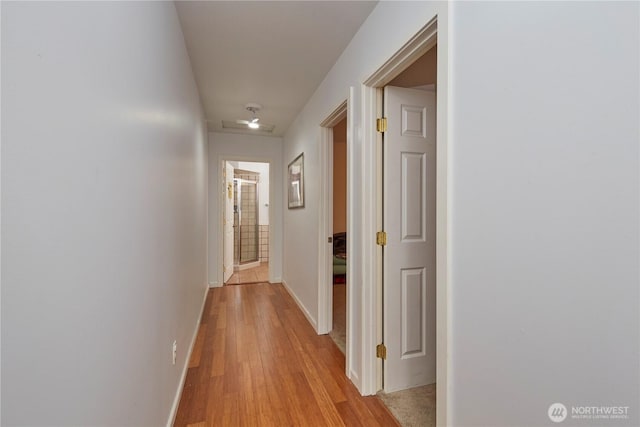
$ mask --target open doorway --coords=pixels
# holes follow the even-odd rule
[[[224,161],[224,216],[223,269],[225,285],[233,285],[268,282],[269,274],[269,163],[239,161]]]
[[[383,116],[386,120],[382,135],[382,221],[385,238],[383,250],[383,280],[381,292],[382,334],[385,351],[382,391],[378,394],[402,424],[435,426],[436,420],[436,182],[436,126],[437,46],[434,45],[390,81],[379,88],[382,93]]]
[[[348,261],[348,255],[351,251],[351,241],[348,237],[348,229],[352,228],[350,210],[352,195],[346,194],[350,184],[349,162],[351,158],[349,154],[351,147],[348,141],[352,138],[350,125],[353,121],[348,105],[354,97],[354,90],[350,87],[348,97],[320,125],[321,134],[320,145],[321,193],[318,228],[319,232],[318,285],[318,326],[317,330],[319,334],[330,334],[345,356],[345,372],[348,372],[350,359],[350,305],[352,288],[348,284],[352,265]]]
[[[332,307],[332,328],[329,334],[342,352],[346,354],[346,296],[348,283],[347,270],[348,255],[347,248],[347,118],[345,117],[332,128],[333,144],[333,178],[332,182],[333,216],[333,226],[332,279],[332,292],[333,296]]]

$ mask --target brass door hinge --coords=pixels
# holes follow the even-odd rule
[[[383,133],[387,131],[387,118],[385,117],[381,118],[376,119],[376,131],[379,132]]]
[[[383,344],[378,344],[376,347],[376,357],[381,359],[386,360],[386,346]]]
[[[387,237],[386,232],[382,231],[380,231],[376,233],[376,244],[381,246],[385,246],[387,243]]]

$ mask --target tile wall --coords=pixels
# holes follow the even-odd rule
[[[234,182],[234,203],[242,212],[242,223],[238,224],[239,215],[237,208],[234,216],[235,220],[234,225],[234,264],[237,265],[242,262],[247,262],[258,259],[262,262],[269,262],[269,225],[258,225],[258,245],[256,249],[256,224],[259,219],[256,212],[257,202],[256,186],[249,184],[242,184],[240,205],[238,207],[237,191],[235,187],[238,182]],[[254,181],[259,181],[259,174],[248,171],[236,170],[235,177]]]
[[[240,258],[242,262],[254,261],[258,259],[258,249],[257,222],[257,205],[256,201],[257,193],[255,184],[242,183],[241,188],[241,214],[240,233],[241,247]]]
[[[259,257],[261,262],[269,262],[269,225],[259,225]]]

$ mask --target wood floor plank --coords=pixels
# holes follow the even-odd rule
[[[205,304],[203,308],[203,310],[200,321],[201,324],[205,324],[208,322],[209,318],[209,313],[211,309],[215,306],[214,296],[215,295],[209,292],[205,300]]]
[[[309,348],[309,357],[312,359],[314,368],[317,372],[317,378],[321,381],[323,388],[325,388],[331,399],[334,403],[346,401],[346,397],[341,387],[336,380],[331,372],[327,367],[324,360],[321,359],[322,355],[321,351],[314,351]]]
[[[193,371],[190,368],[187,373],[187,377],[185,381],[179,405],[176,415],[174,423],[175,426],[185,426],[189,423],[187,418],[190,416],[192,403],[193,391],[193,387],[189,381],[189,371]]]
[[[258,412],[257,403],[255,397],[254,383],[252,379],[250,366],[248,362],[243,362],[240,367],[241,376],[239,397],[240,399],[239,403],[243,416],[246,421],[243,425],[252,426],[257,426]]]
[[[369,396],[363,398],[365,404],[373,415],[379,421],[381,425],[399,426],[398,422],[390,411],[378,397],[373,396]]]
[[[260,426],[274,426],[279,425],[273,413],[269,398],[269,391],[266,385],[256,387],[256,397],[258,409],[258,420]]]
[[[202,348],[204,344],[205,336],[207,332],[207,324],[201,324],[200,328],[199,328],[197,336],[192,352],[189,364],[189,368],[195,367],[199,366],[202,353]]]
[[[317,365],[312,362],[311,357],[311,353],[302,351],[302,344],[296,341],[296,336],[292,334],[291,338],[297,351],[301,358],[303,363],[303,371],[306,379],[310,386],[311,391],[326,421],[325,425],[341,425],[340,416],[327,389],[320,377],[317,369]],[[312,353],[316,349],[312,349]]]
[[[223,414],[221,426],[237,426],[241,424],[239,418],[241,414],[239,410],[238,399],[238,393],[233,393],[225,394],[223,398],[222,406]]]
[[[216,318],[215,327],[218,329],[226,329],[227,316],[227,312],[226,308],[227,308],[226,302],[221,302],[215,307],[217,308],[217,312],[215,313],[211,313],[212,315],[217,314]]]
[[[346,401],[336,403],[337,409],[342,419],[346,425],[351,426],[360,426],[365,427],[351,407],[351,405]]]
[[[261,284],[212,288],[207,297],[199,331],[196,339],[174,425],[179,427],[230,426],[400,426],[377,396],[362,397],[344,373],[344,356],[329,337],[317,335],[282,284]]]
[[[293,374],[293,379],[297,395],[307,397],[304,399],[300,399],[303,410],[303,423],[308,425],[334,427],[342,427],[344,425],[334,405],[318,404],[316,405],[310,404],[308,397],[316,396],[316,392],[309,383],[307,378],[303,373]],[[319,399],[322,403],[326,403],[326,400]],[[317,399],[315,403],[319,403]]]
[[[224,397],[224,380],[222,376],[210,377],[208,391],[206,411],[206,419],[212,424],[221,424],[222,420],[222,412],[220,406],[220,402],[222,402]]]
[[[271,409],[273,419],[276,421],[276,425],[286,425],[286,423],[290,421],[288,406],[289,402],[284,389],[282,378],[273,375],[269,373],[265,372],[265,382],[268,392],[268,400],[267,404]]]
[[[209,381],[204,379],[201,375],[199,375],[194,386],[194,390],[191,401],[191,410],[189,416],[190,423],[204,422],[206,419],[206,409],[208,401],[208,395]]]
[[[212,341],[211,352],[213,353],[209,355],[212,362],[211,365],[210,376],[220,376],[224,375],[225,371],[226,347],[226,334],[224,330],[219,330],[219,329],[215,331]]]

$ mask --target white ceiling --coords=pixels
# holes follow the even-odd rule
[[[276,125],[272,135],[281,136],[321,82],[356,32],[375,6],[376,1],[239,1],[186,2],[177,1],[176,6],[210,130],[222,131],[222,120],[248,119],[252,115],[243,108],[246,103],[256,102],[264,107],[258,114],[261,123]]]

